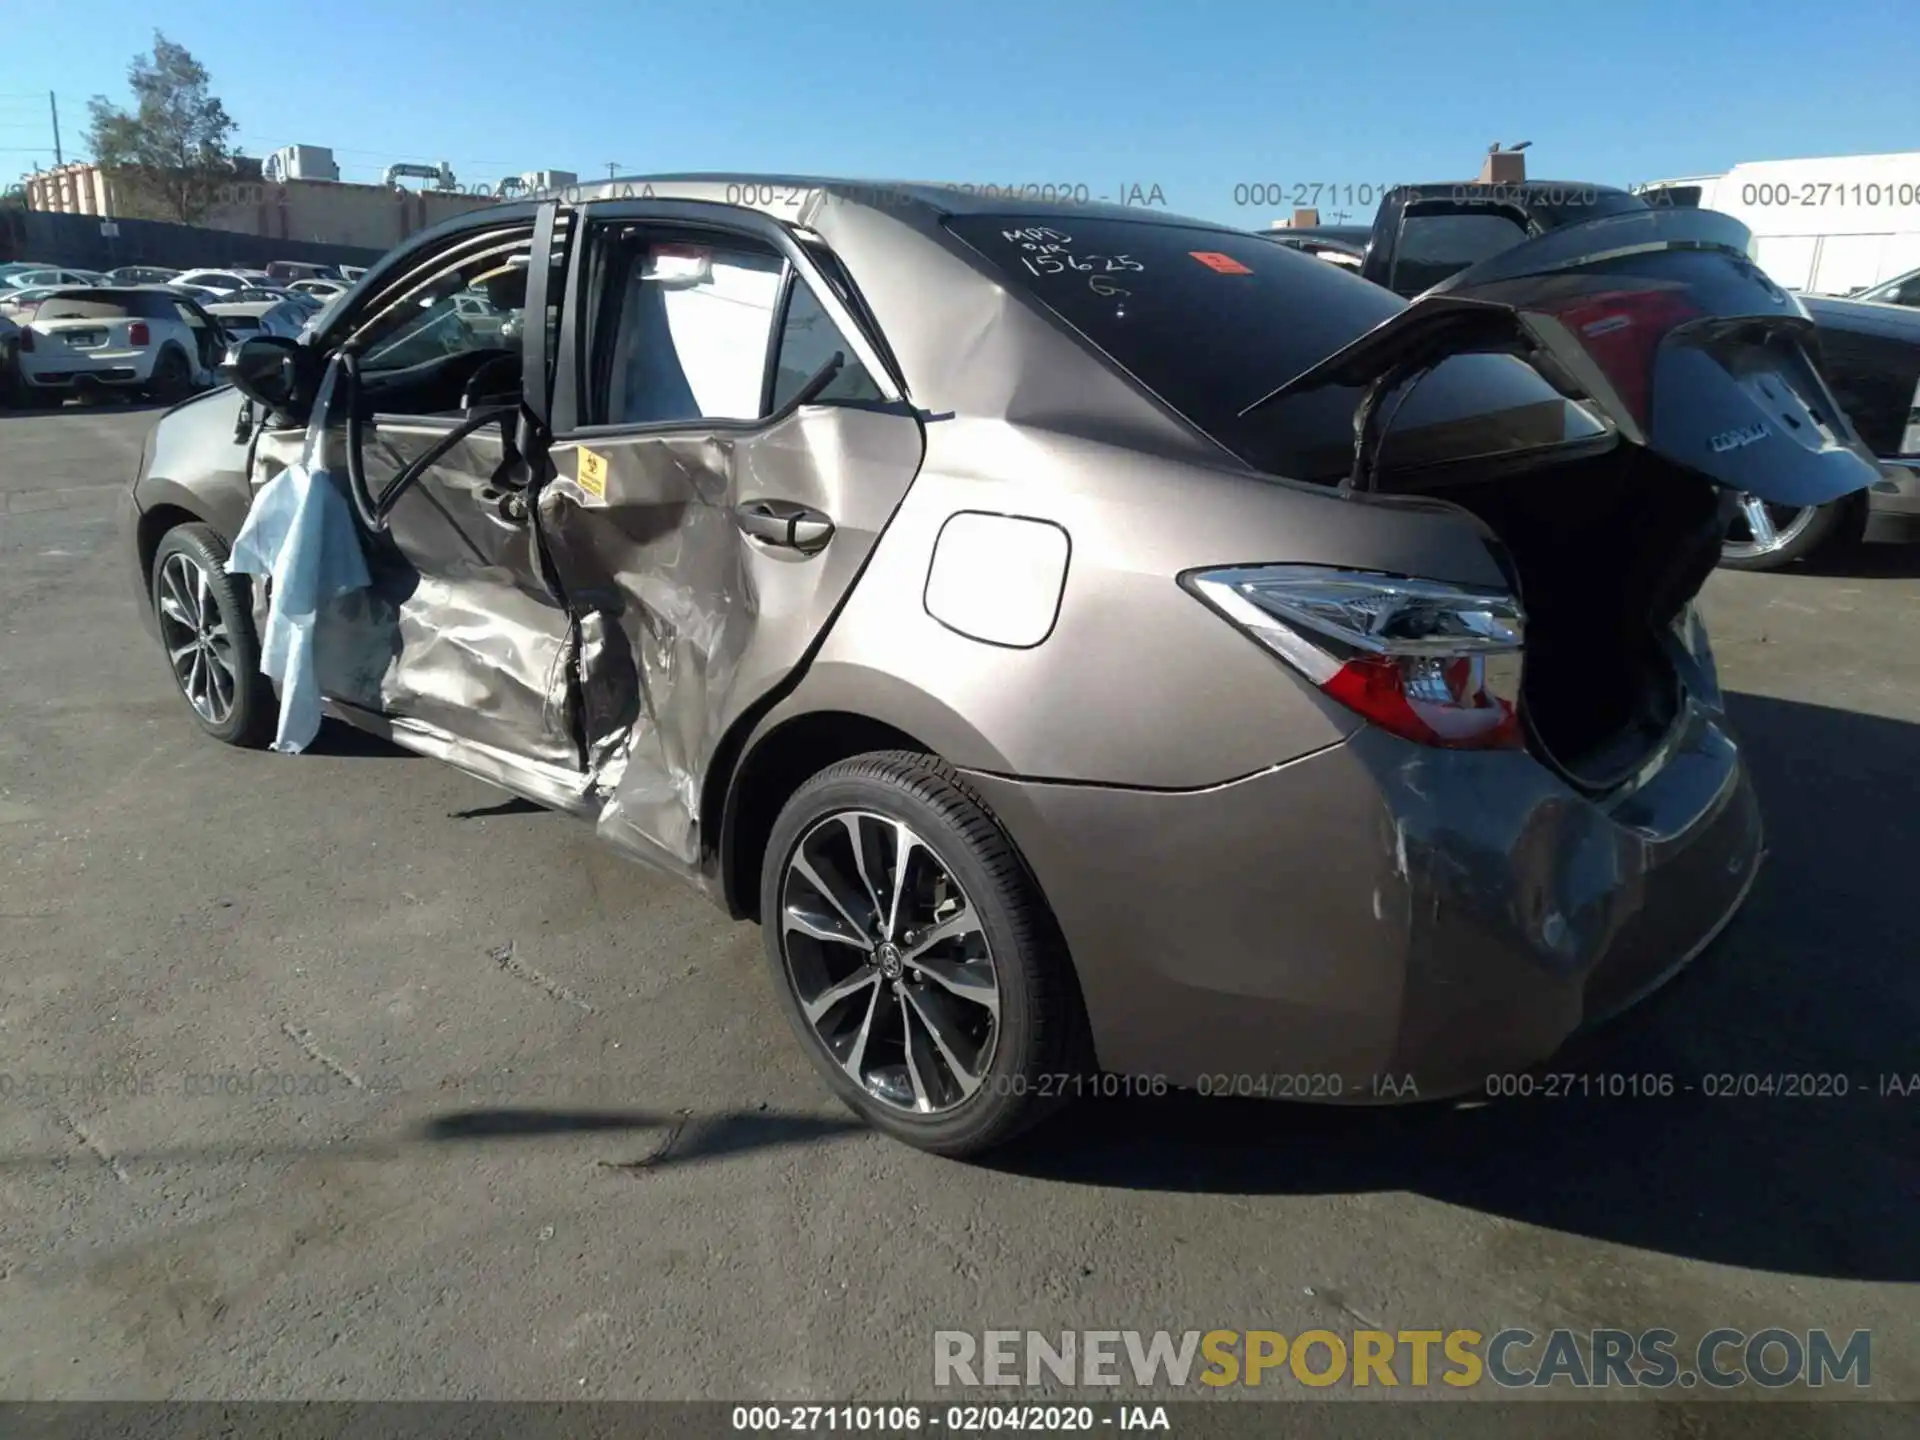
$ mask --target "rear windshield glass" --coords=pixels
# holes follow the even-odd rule
[[[80,294],[67,293],[48,298],[39,308],[36,318],[41,321],[72,319],[160,318],[171,314],[171,308],[164,306],[164,297],[142,292],[96,289]]]
[[[1253,234],[1148,220],[1014,216],[950,216],[948,229],[980,254],[989,272],[1039,301],[1090,345],[1203,432],[1260,469],[1298,479],[1329,480],[1344,474],[1351,460],[1355,390],[1332,386],[1239,416],[1245,407],[1405,308],[1400,297],[1339,267]],[[1411,390],[1395,418],[1394,434],[1511,409],[1572,411],[1535,373],[1505,357],[1473,356],[1447,361]],[[1556,417],[1542,443],[1569,438]],[[1592,424],[1570,412],[1566,424],[1588,434]]]
[[[1506,213],[1491,210],[1476,213],[1410,214],[1403,221],[1394,259],[1391,287],[1401,294],[1413,295],[1484,259],[1524,242],[1529,234],[1518,219]]]

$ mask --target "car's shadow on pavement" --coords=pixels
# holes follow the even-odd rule
[[[332,716],[322,719],[320,730],[304,752],[309,755],[337,758],[391,759],[418,759],[414,752]]]
[[[1254,1194],[1327,1194],[1399,1189],[1552,1229],[1701,1260],[1775,1271],[1879,1281],[1920,1280],[1920,1094],[1881,1095],[1891,1076],[1910,1090],[1920,1069],[1920,970],[1913,903],[1920,796],[1920,725],[1739,694],[1729,700],[1766,813],[1771,856],[1744,912],[1715,947],[1658,997],[1571,1047],[1544,1071],[1574,1075],[1575,1097],[1348,1111],[1173,1094],[1160,1099],[1085,1101],[994,1162],[1007,1169],[1068,1182],[1151,1189]],[[1577,1098],[1604,1076],[1673,1075],[1672,1098]],[[1828,1098],[1755,1094],[1777,1075],[1811,1076]]]
[[[261,1145],[172,1145],[118,1148],[108,1161],[118,1171],[135,1168],[244,1160],[407,1162],[430,1150],[601,1137],[617,1145],[595,1164],[616,1173],[687,1167],[767,1150],[797,1147],[868,1134],[866,1128],[850,1115],[821,1115],[756,1108],[701,1111],[581,1110],[532,1107],[443,1110],[412,1121],[395,1134],[316,1144],[306,1141]],[[60,1170],[72,1165],[72,1152],[64,1150],[0,1154],[0,1180],[12,1173]]]
[[[1856,546],[1830,559],[1814,558],[1781,572],[1789,576],[1796,574],[1834,578],[1920,578],[1920,544],[1876,543]]]

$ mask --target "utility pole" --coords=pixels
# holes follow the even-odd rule
[[[63,161],[57,106],[57,97],[54,91],[49,90],[50,112],[51,114],[56,168],[62,167]]]
[[[620,167],[620,162],[606,162],[609,180],[615,178]]]

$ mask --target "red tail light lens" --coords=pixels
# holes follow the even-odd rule
[[[1578,300],[1561,306],[1540,307],[1567,327],[1604,375],[1635,422],[1644,428],[1649,424],[1652,373],[1659,346],[1673,329],[1704,314],[1681,287],[1666,289],[1606,292],[1581,296]]]
[[[1497,693],[1500,677],[1487,675],[1491,667],[1484,656],[1459,656],[1451,658],[1369,656],[1347,661],[1320,688],[1379,727],[1416,742],[1446,748],[1519,748],[1523,743],[1515,699]]]
[[[128,334],[130,345],[134,347],[144,347],[149,344],[150,336],[149,326],[143,321],[135,321],[130,325]]]
[[[1504,592],[1475,590],[1438,582],[1326,567],[1274,565],[1205,572],[1188,578],[1192,589],[1230,621],[1288,663],[1322,691],[1379,728],[1421,744],[1452,749],[1519,749],[1525,742],[1518,715],[1525,624],[1516,598]]]

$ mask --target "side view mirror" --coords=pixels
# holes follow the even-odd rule
[[[220,368],[221,377],[250,399],[272,412],[289,413],[298,409],[301,382],[300,347],[293,341],[277,335],[256,334],[231,346]]]

